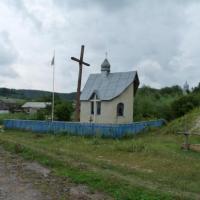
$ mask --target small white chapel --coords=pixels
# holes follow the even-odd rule
[[[133,122],[134,98],[136,94],[139,84],[139,80],[138,76],[137,71],[123,72],[111,73],[110,70],[111,66],[107,58],[106,58],[101,65],[101,73],[95,74],[91,74],[88,79],[82,92],[80,98],[81,104],[80,121],[85,122],[111,124],[120,124],[129,123]]]

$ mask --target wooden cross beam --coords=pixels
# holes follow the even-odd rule
[[[82,73],[82,69],[83,65],[88,66],[89,66],[91,65],[83,61],[84,51],[84,45],[82,45],[81,48],[80,59],[74,58],[76,57],[71,57],[72,60],[78,62],[79,64],[79,68],[78,83],[77,88],[76,103],[76,120],[79,121],[80,121],[80,99],[81,89]]]

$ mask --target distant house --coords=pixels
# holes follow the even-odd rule
[[[9,107],[5,102],[1,101],[0,102],[0,114],[9,113]]]
[[[81,110],[80,121],[83,122],[106,123],[118,124],[123,123],[131,123],[133,120],[133,106],[134,98],[136,94],[139,84],[139,80],[138,76],[137,71],[126,72],[110,73],[110,64],[106,58],[101,66],[101,73],[97,74],[92,74],[90,75],[82,92],[80,100],[81,100]]]
[[[22,107],[25,112],[32,114],[32,113],[36,113],[38,110],[48,108],[46,107],[52,104],[49,102],[26,102]]]
[[[6,113],[10,112],[12,113],[17,112],[21,112],[23,111],[21,107],[21,104],[25,101],[21,99],[17,99],[5,97],[2,97],[1,95],[0,100],[0,113]]]

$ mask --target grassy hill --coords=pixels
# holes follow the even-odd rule
[[[200,84],[191,91],[187,91],[189,93],[184,95],[182,89],[178,86],[166,87],[159,89],[152,88],[148,86],[144,86],[138,89],[134,102],[134,112],[133,117],[134,121],[139,121],[156,119],[163,118],[169,121],[181,116],[193,109],[200,106]],[[0,98],[8,99],[13,100],[19,100],[32,101],[51,101],[51,92],[46,91],[34,90],[19,90],[3,88],[0,88]],[[55,96],[57,100],[59,96],[61,100],[74,100],[77,93],[71,93],[67,94],[63,93],[56,93]]]
[[[135,104],[134,113],[134,120],[138,121],[139,120],[149,119],[162,118],[168,118],[168,111],[167,111],[171,102],[172,102],[183,94],[181,88],[178,86],[167,87],[160,89],[156,89],[146,86],[144,86],[140,88],[139,87],[136,97],[134,104]],[[5,101],[15,101],[15,100],[19,102],[20,100],[41,101],[46,99],[47,100],[51,99],[51,92],[47,91],[33,90],[18,89],[0,88],[0,99],[4,100]],[[76,94],[75,92],[71,93],[55,93],[55,95],[59,97],[63,100],[75,100]]]
[[[47,91],[35,90],[15,89],[4,88],[0,88],[0,96],[4,97],[5,98],[21,99],[30,100],[37,100],[44,97],[49,97],[51,96],[51,92]],[[63,100],[74,100],[75,98],[75,94],[77,93],[56,93],[54,94],[58,96]]]
[[[200,153],[192,151],[185,151],[180,148],[184,140],[183,135],[177,132],[184,130],[185,125],[191,130],[196,132],[200,131],[199,125],[200,115],[200,109],[196,109],[186,115],[171,122],[161,129],[155,129],[128,139],[116,140],[97,137],[78,137],[66,135],[43,135],[26,132],[7,130],[3,133],[0,133],[0,142],[4,147],[13,152],[18,153],[26,159],[36,160],[42,164],[48,166],[57,176],[64,177],[68,177],[76,183],[89,185],[93,189],[97,189],[105,192],[117,199],[140,199],[144,200],[163,199],[200,199],[200,175],[199,171],[200,167]],[[190,137],[190,143],[200,143],[200,136],[194,135]]]
[[[0,96],[0,100],[6,103],[10,104],[17,103],[15,104],[20,104],[20,105],[26,102],[26,100],[24,99],[20,99],[9,97]]]

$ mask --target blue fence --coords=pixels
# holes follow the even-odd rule
[[[48,121],[26,120],[4,120],[4,127],[7,129],[16,129],[42,133],[67,133],[75,135],[87,136],[98,135],[96,134],[102,135],[106,137],[120,138],[126,135],[135,134],[143,131],[147,128],[152,127],[159,127],[165,124],[165,121],[161,119],[161,120],[150,121],[142,122],[136,122],[129,124],[103,124],[83,123],[71,122],[67,122],[53,121],[55,122]]]

